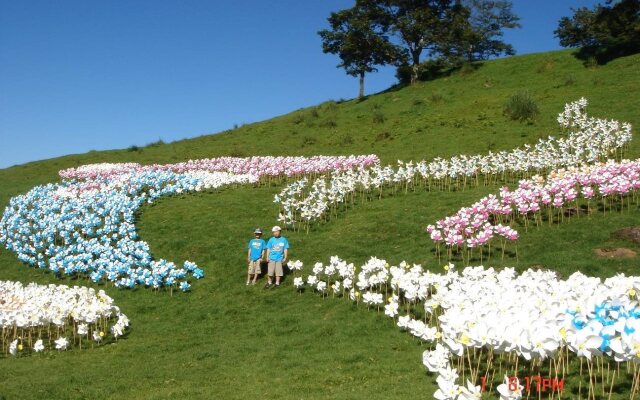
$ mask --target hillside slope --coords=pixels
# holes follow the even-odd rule
[[[137,226],[141,237],[150,244],[154,257],[176,261],[192,260],[205,270],[206,278],[193,284],[193,293],[168,295],[147,290],[118,290],[112,286],[53,276],[22,265],[13,254],[0,247],[0,279],[86,285],[105,289],[132,321],[131,332],[115,344],[96,348],[0,360],[0,398],[190,399],[231,398],[347,398],[351,399],[430,398],[435,389],[435,376],[426,374],[420,357],[427,346],[398,330],[390,319],[342,300],[295,293],[291,286],[269,291],[244,285],[246,244],[254,227],[274,225],[278,207],[271,201],[280,188],[264,185],[169,197],[142,208]],[[640,124],[640,55],[623,58],[594,69],[587,69],[567,51],[513,57],[487,62],[476,70],[369,97],[363,101],[329,102],[220,134],[146,147],[138,151],[122,150],[92,152],[36,162],[0,170],[0,206],[5,207],[10,197],[27,191],[34,185],[58,180],[57,170],[88,163],[111,162],[167,163],[223,155],[292,155],[376,153],[386,162],[509,149],[558,132],[556,117],[566,103],[583,96],[590,100],[589,114]],[[423,227],[499,188],[481,187],[458,192],[412,192],[358,205],[328,223],[315,226],[310,233],[285,232],[292,246],[292,258],[304,261],[307,272],[315,261],[326,261],[334,253],[356,263],[375,255],[395,264],[404,259],[437,271],[441,267]],[[612,238],[611,233],[621,227],[640,224],[637,204],[623,213],[597,213],[562,224],[522,232],[518,259],[509,254],[503,265],[542,266],[567,274],[579,269],[591,275],[608,276],[621,272],[637,274],[637,260],[599,260],[593,255],[592,248],[623,245],[639,251],[638,246]],[[538,102],[541,115],[533,125],[510,121],[501,113],[508,96],[527,88]],[[640,157],[640,139],[633,140],[628,156]]]
[[[511,57],[487,62],[475,70],[404,88],[370,96],[363,101],[352,100],[340,102],[330,101],[268,120],[243,126],[233,130],[164,144],[147,146],[135,151],[126,150],[96,151],[29,163],[0,170],[1,204],[5,204],[7,197],[40,183],[55,180],[59,169],[95,162],[114,162],[167,163],[199,158],[222,156],[343,154],[362,153],[376,153],[386,162],[473,153],[512,148],[558,132],[556,117],[566,103],[583,96],[590,100],[589,113],[640,125],[640,96],[635,95],[640,89],[639,55],[622,58],[596,68],[585,68],[568,50]],[[538,103],[540,115],[535,124],[523,124],[503,117],[503,105],[512,94],[523,89],[529,90]],[[632,145],[633,154],[640,155],[640,144],[635,140]]]

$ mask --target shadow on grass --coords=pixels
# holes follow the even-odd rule
[[[594,67],[600,65],[605,65],[609,62],[619,58],[635,54],[640,53],[640,43],[630,42],[632,43],[624,43],[603,47],[592,46],[582,47],[572,54],[578,59],[582,61],[585,67]]]

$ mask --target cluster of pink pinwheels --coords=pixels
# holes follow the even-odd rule
[[[545,216],[551,221],[557,213],[563,218],[563,209],[569,207],[578,210],[580,200],[587,201],[594,199],[612,203],[625,196],[635,193],[640,187],[640,159],[632,161],[625,160],[618,162],[611,160],[601,163],[552,172],[546,179],[538,176],[521,181],[515,191],[503,186],[498,195],[486,196],[469,207],[462,208],[455,214],[440,220],[434,225],[428,225],[427,231],[434,242],[443,243],[450,248],[455,246],[469,248],[474,248],[487,245],[496,237],[502,240],[514,241],[518,239],[518,232],[508,225],[521,218],[526,222],[531,215],[539,225]]]
[[[239,157],[225,157],[191,160],[182,163],[143,165],[135,163],[103,163],[86,165],[75,168],[71,168],[59,171],[60,177],[64,179],[86,179],[133,173],[139,173],[153,171],[170,171],[176,173],[182,173],[198,171],[217,172],[227,172],[235,174],[249,174],[257,177],[266,176],[293,176],[322,173],[335,170],[345,170],[360,167],[366,167],[380,162],[376,155],[351,155],[349,156],[314,156],[310,157],[292,156],[258,156],[245,158]]]

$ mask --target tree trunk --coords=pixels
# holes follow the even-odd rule
[[[359,99],[362,99],[364,96],[364,81],[365,73],[363,72],[360,73],[359,82],[360,86],[359,93]]]
[[[413,64],[412,63],[411,73],[410,84],[413,85],[417,82],[418,78],[418,74],[420,61],[419,62],[420,54],[422,49],[418,48],[411,51],[412,58]]]
[[[410,85],[414,85],[417,81],[418,75],[418,65],[415,64],[415,62],[412,66],[411,71],[410,81]]]

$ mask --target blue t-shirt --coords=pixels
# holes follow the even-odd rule
[[[281,236],[282,237],[276,238],[274,237],[270,238],[267,244],[267,249],[269,249],[269,261],[284,261],[284,250],[289,248],[289,245],[287,239]]]
[[[254,261],[259,260],[262,256],[263,250],[266,249],[266,244],[264,240],[262,239],[251,239],[248,244],[248,248],[251,249],[250,256],[251,260]]]

